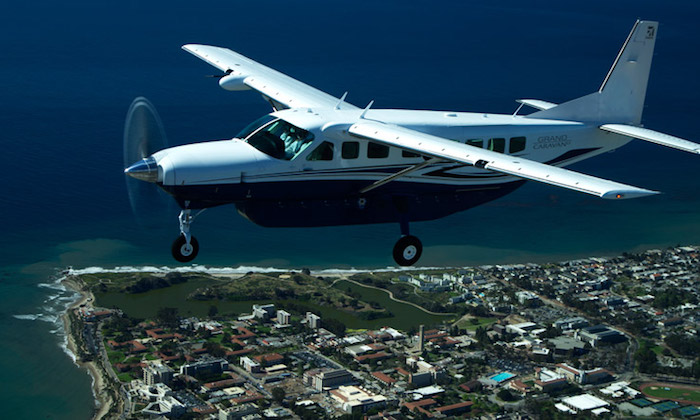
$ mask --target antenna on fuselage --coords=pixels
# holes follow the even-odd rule
[[[369,102],[369,103],[363,111],[361,115],[360,114],[360,119],[364,119],[365,115],[369,109],[370,109],[374,102],[374,100],[373,100]]]
[[[341,105],[344,101],[348,94],[348,91],[346,91],[342,96],[339,101],[335,107],[336,110],[339,110],[341,106]]]

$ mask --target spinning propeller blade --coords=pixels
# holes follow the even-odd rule
[[[124,167],[128,169],[154,153],[167,147],[167,141],[162,123],[154,106],[145,97],[137,97],[132,103],[128,111],[125,123],[123,143],[124,161]],[[146,179],[130,173],[126,178],[127,188],[132,209],[137,220],[142,225],[148,225],[155,224],[155,216],[165,216],[171,201],[164,192],[151,182],[144,182]]]

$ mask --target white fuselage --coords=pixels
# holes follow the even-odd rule
[[[391,167],[395,171],[424,162],[423,157],[407,154],[398,148],[387,147],[388,153],[373,156],[368,149],[370,141],[353,137],[342,131],[360,118],[361,111],[294,109],[276,112],[271,114],[314,134],[314,140],[302,153],[290,160],[276,159],[256,149],[240,139],[236,139],[192,144],[167,149],[155,154],[162,172],[159,177],[164,187],[185,187],[279,182],[281,191],[286,189],[284,183],[295,181],[376,181],[391,174]],[[363,118],[401,126],[414,130],[479,147],[479,139],[482,147],[556,166],[565,166],[617,148],[628,142],[629,138],[602,132],[596,125],[564,121],[536,119],[510,115],[408,110],[369,110]],[[452,162],[434,164],[409,174],[393,182],[457,185],[490,184],[515,181],[515,177]],[[323,160],[309,160],[310,155],[324,142],[333,143],[332,158]],[[350,157],[343,155],[343,143],[357,142],[358,152]],[[446,168],[451,168],[441,176],[427,175]]]

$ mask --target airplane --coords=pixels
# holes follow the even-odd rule
[[[410,233],[409,223],[436,219],[492,201],[511,192],[531,180],[614,200],[650,196],[658,192],[571,171],[563,167],[617,149],[635,138],[693,153],[700,154],[700,144],[642,127],[641,119],[658,26],[658,22],[637,20],[597,92],[559,104],[537,99],[518,99],[519,106],[513,114],[499,114],[391,109],[358,108],[346,101],[347,92],[339,99],[225,48],[192,43],[181,48],[222,71],[218,85],[228,91],[256,90],[272,106],[272,112],[251,123],[232,139],[182,145],[155,152],[142,151],[141,158],[123,171],[131,177],[155,184],[173,197],[182,210],[178,217],[181,232],[170,248],[174,258],[182,263],[192,261],[199,252],[199,243],[190,231],[193,218],[206,208],[234,203],[239,213],[254,223],[268,227],[305,227],[389,223],[399,223],[401,235],[393,249],[393,258],[401,267],[416,264],[422,253],[422,242]],[[521,116],[522,106],[534,108],[534,112]]]

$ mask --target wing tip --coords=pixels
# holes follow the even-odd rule
[[[601,198],[614,200],[629,199],[637,198],[655,195],[661,194],[661,192],[657,191],[642,189],[634,189],[632,190],[621,190],[609,191],[601,195]]]

